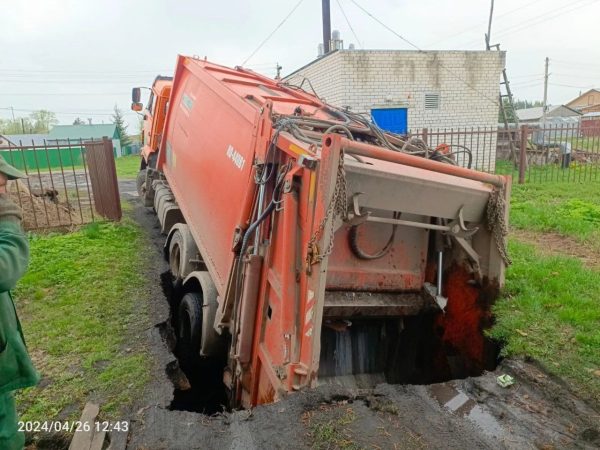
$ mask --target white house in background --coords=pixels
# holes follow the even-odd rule
[[[310,84],[321,98],[336,106],[349,108],[352,112],[369,114],[380,127],[400,134],[425,128],[432,129],[498,128],[498,98],[500,77],[505,63],[505,52],[493,51],[431,51],[338,49],[315,60],[286,76],[283,81],[310,89]],[[480,169],[493,170],[494,160],[496,144],[496,136],[491,134],[487,138],[494,142],[480,143],[479,148],[472,148],[475,164]],[[487,153],[482,164],[484,148]]]
[[[561,118],[563,119],[568,118],[567,123],[578,122],[579,117],[583,114],[565,105],[549,105],[547,110],[546,117],[550,122],[554,122],[549,119]],[[542,121],[543,115],[543,107],[531,107],[533,108],[517,109],[516,113],[520,123],[527,124],[536,124]]]

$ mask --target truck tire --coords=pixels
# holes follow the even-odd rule
[[[178,285],[193,271],[199,269],[199,256],[197,247],[187,225],[179,223],[172,228],[176,228],[172,233],[168,242],[168,250],[167,259],[172,276],[174,284]]]
[[[153,207],[153,199],[148,197],[147,180],[147,169],[143,169],[138,172],[136,179],[136,186],[139,197],[144,206],[149,207]]]
[[[177,332],[178,338],[177,346],[180,358],[187,362],[192,363],[199,359],[202,331],[202,298],[200,294],[193,292],[188,292],[181,299],[178,309],[178,328]]]

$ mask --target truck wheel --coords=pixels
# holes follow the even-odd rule
[[[188,292],[182,298],[178,310],[178,347],[181,358],[185,361],[190,363],[198,359],[201,342],[202,312],[202,299],[200,294],[193,292]]]
[[[178,223],[175,228],[168,242],[168,250],[167,259],[172,276],[175,284],[181,283],[189,274],[201,266],[197,247],[188,226],[185,224]]]
[[[147,186],[147,169],[143,169],[138,172],[136,179],[136,184],[138,195],[144,206],[149,207],[153,207],[153,198],[148,195],[149,194]]]
[[[182,260],[183,256],[183,238],[179,230],[176,230],[173,235],[170,242],[169,247],[169,267],[175,283],[183,279],[182,274],[182,266],[184,262]]]

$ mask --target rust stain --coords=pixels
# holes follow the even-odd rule
[[[491,362],[495,361],[496,355],[495,345],[484,334],[484,330],[491,326],[493,319],[491,309],[493,301],[497,296],[497,289],[486,281],[480,286],[475,286],[469,283],[473,277],[465,268],[458,266],[453,266],[445,275],[444,293],[448,298],[448,303],[445,314],[439,314],[435,321],[436,326],[442,331],[441,338],[446,356],[450,355],[461,358],[462,373],[452,375],[459,376],[466,376],[475,374],[489,368]]]

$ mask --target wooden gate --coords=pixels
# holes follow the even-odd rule
[[[92,188],[93,198],[96,210],[99,214],[108,219],[117,221],[121,219],[122,214],[113,148],[112,141],[106,137],[99,141],[88,141],[84,143],[85,147],[85,157],[87,164]]]

